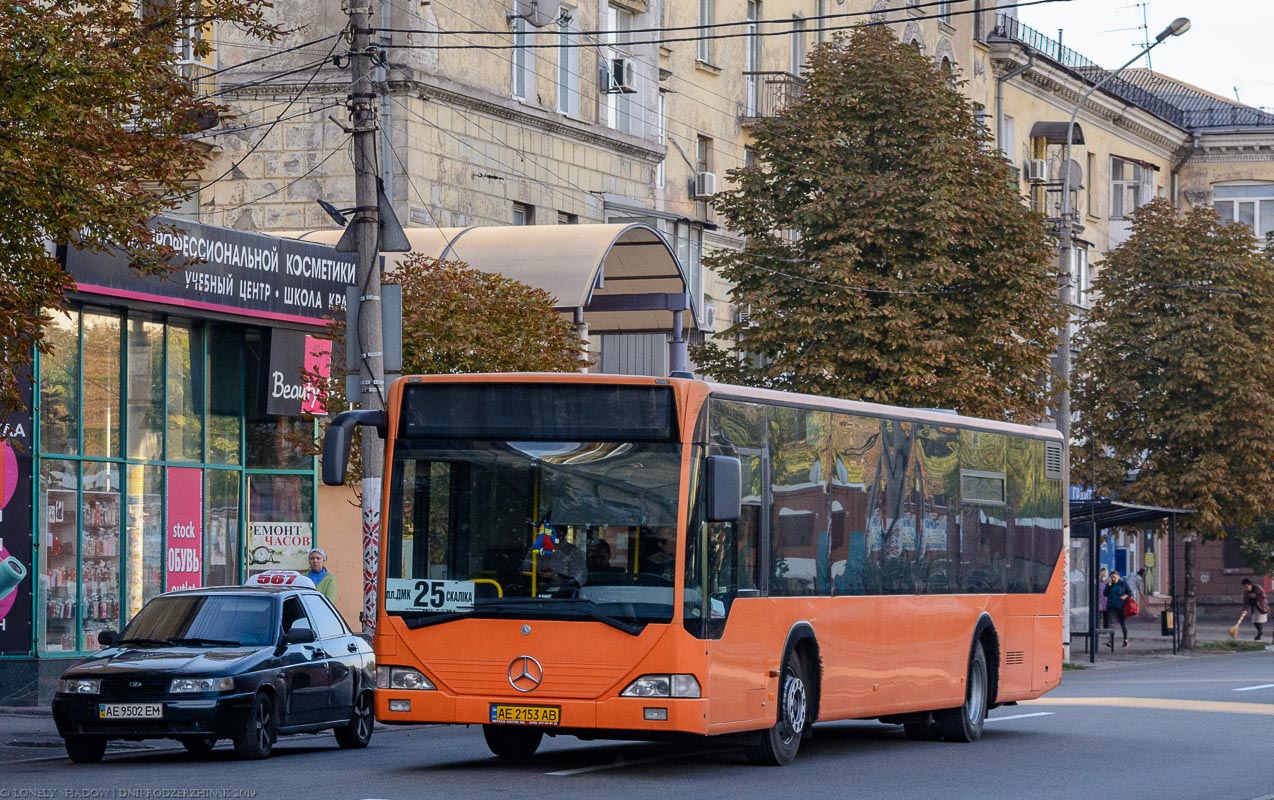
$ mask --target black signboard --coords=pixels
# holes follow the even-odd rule
[[[302,414],[323,415],[326,409],[314,383],[306,378],[315,375],[325,378],[330,375],[331,341],[297,331],[275,328],[270,331],[268,367],[264,388],[265,409],[267,414],[294,417]]]
[[[344,311],[346,286],[355,284],[356,256],[339,253],[330,246],[160,217],[155,223],[180,229],[176,234],[165,231],[157,233],[159,243],[177,250],[176,269],[164,276],[144,276],[127,267],[127,259],[117,252],[97,253],[67,248],[66,265],[81,292],[250,316],[254,318],[309,323],[319,322],[335,307]]]
[[[32,565],[33,535],[32,496],[32,395],[30,381],[26,380],[23,387],[21,406],[25,411],[7,415],[0,424],[0,655],[25,655],[30,653],[33,645],[32,611],[34,578]]]

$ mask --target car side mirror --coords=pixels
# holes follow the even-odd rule
[[[97,635],[97,642],[103,647],[113,647],[119,638],[119,633],[112,630],[105,630],[99,632]]]
[[[294,628],[284,633],[284,643],[288,645],[306,644],[315,642],[317,638],[313,629],[309,628]]]
[[[706,480],[707,522],[737,522],[741,515],[742,488],[741,463],[736,456],[712,455],[706,458]]]

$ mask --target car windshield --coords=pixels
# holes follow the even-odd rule
[[[681,447],[671,442],[609,441],[422,441],[400,438],[395,444],[387,541],[386,610],[416,625],[472,616],[589,620],[631,627],[672,620],[677,543],[676,522]]]
[[[273,597],[222,594],[162,596],[151,600],[129,624],[121,636],[120,645],[154,646],[158,645],[205,646],[266,646],[275,644],[279,625],[275,618]]]

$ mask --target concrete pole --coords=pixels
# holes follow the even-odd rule
[[[356,398],[363,410],[382,410],[384,406],[383,340],[379,254],[378,175],[375,150],[377,132],[376,105],[378,95],[374,81],[370,44],[371,28],[371,0],[352,0],[349,5],[351,89],[347,99],[354,139],[355,207],[352,222],[357,244],[356,282],[359,289],[358,339],[348,344],[359,348],[361,398]],[[363,608],[361,619],[363,631],[375,631],[375,595],[379,569],[379,547],[381,520],[381,484],[384,468],[383,440],[365,429],[362,433],[362,525],[363,547],[362,580]]]

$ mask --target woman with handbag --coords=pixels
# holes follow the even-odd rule
[[[1119,623],[1123,636],[1123,648],[1128,647],[1128,631],[1125,618],[1125,603],[1131,597],[1127,583],[1123,581],[1118,571],[1112,571],[1105,592],[1107,599],[1107,605],[1110,612]]]

